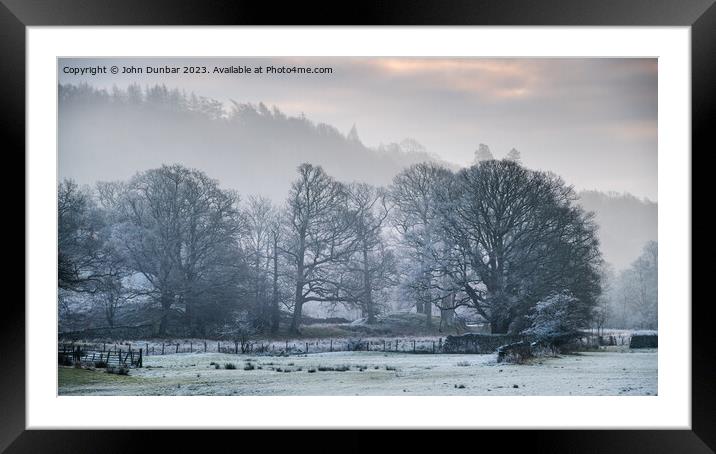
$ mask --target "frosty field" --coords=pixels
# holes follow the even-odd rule
[[[143,368],[132,369],[129,376],[120,376],[106,373],[103,369],[91,370],[60,367],[58,371],[58,395],[657,395],[657,349],[631,350],[620,346],[607,349],[551,358],[540,358],[529,364],[520,365],[496,363],[496,355],[422,354],[367,352],[335,352],[283,357],[208,353],[178,354],[147,357]],[[237,369],[225,369],[226,362],[234,364]],[[212,362],[221,365],[218,370]]]

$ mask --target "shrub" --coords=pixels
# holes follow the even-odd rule
[[[107,367],[107,363],[105,361],[101,361],[95,361],[94,363],[94,367],[97,368],[105,368]]]
[[[236,365],[232,363],[225,363],[225,364],[224,368],[228,370],[232,370],[236,369]]]
[[[220,369],[220,364],[216,363],[213,363],[215,368],[216,369]]]
[[[315,373],[316,371],[316,369],[314,368],[310,368],[306,371],[309,373]]]
[[[461,361],[457,363],[457,366],[462,367],[466,367],[472,365],[467,361]]]
[[[387,371],[395,371],[397,367],[391,366],[386,365],[385,367]]]
[[[246,363],[245,367],[244,365],[244,370],[247,371],[254,370],[255,368],[255,366],[251,363]]]

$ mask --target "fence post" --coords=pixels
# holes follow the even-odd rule
[[[140,367],[140,369],[143,365],[142,351],[140,348],[139,353],[139,360],[138,367]]]
[[[332,343],[333,345],[332,339],[330,339],[330,352],[334,351],[333,350]]]
[[[160,354],[164,355],[165,353],[165,345],[166,344],[162,343],[162,353]]]
[[[383,340],[383,352],[387,351],[386,350],[386,342],[387,341]]]
[[[413,340],[413,353],[417,352],[416,351],[416,342],[417,341]]]
[[[238,354],[238,342],[235,341],[235,354]]]
[[[175,353],[178,353],[179,351],[179,343],[176,344],[176,349]]]
[[[435,343],[436,342],[432,341],[432,353],[435,354]]]
[[[190,353],[193,353],[193,342],[190,342]]]
[[[205,340],[204,342],[204,353],[208,352],[207,351],[207,344]]]
[[[217,342],[217,352],[220,353],[221,353],[220,348],[220,342]]]
[[[366,351],[370,351],[370,341],[367,341],[366,344]]]
[[[103,343],[103,348],[102,350],[104,353],[105,349],[105,343]]]
[[[134,362],[133,351],[130,347],[129,351],[130,359],[130,365]],[[140,350],[141,352],[141,349]]]
[[[288,340],[286,340],[285,346],[285,350],[287,353],[288,349]]]
[[[149,353],[149,345],[150,344],[146,343],[146,354],[148,357]],[[141,352],[141,349],[140,350]]]
[[[308,342],[306,342],[305,345],[305,353],[308,353]]]

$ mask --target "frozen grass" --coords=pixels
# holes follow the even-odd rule
[[[145,358],[145,368],[131,370],[131,376],[120,378],[102,372],[66,369],[60,369],[59,394],[64,395],[407,395],[655,395],[657,391],[657,350],[630,350],[623,347],[552,358],[538,359],[527,365],[497,364],[494,355],[421,355],[374,352],[335,352],[286,357],[266,357],[253,359],[256,369],[216,369],[210,363],[244,362],[252,356],[210,353],[157,356]],[[80,379],[74,376],[81,373],[88,374]]]

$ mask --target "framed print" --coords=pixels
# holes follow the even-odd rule
[[[153,2],[136,9],[129,1],[106,10],[72,1],[28,4],[3,2],[3,68],[8,134],[25,152],[25,307],[9,306],[4,321],[2,448],[17,452],[123,446],[128,428],[138,444],[155,435],[143,429],[482,429],[481,436],[503,439],[502,429],[517,429],[521,443],[584,451],[712,452],[714,444],[712,341],[704,304],[691,296],[692,147],[706,147],[712,102],[715,9],[711,2],[599,5],[588,2],[505,3],[364,5],[350,18],[268,11],[241,3],[206,6]],[[358,443],[359,433],[338,436]]]

